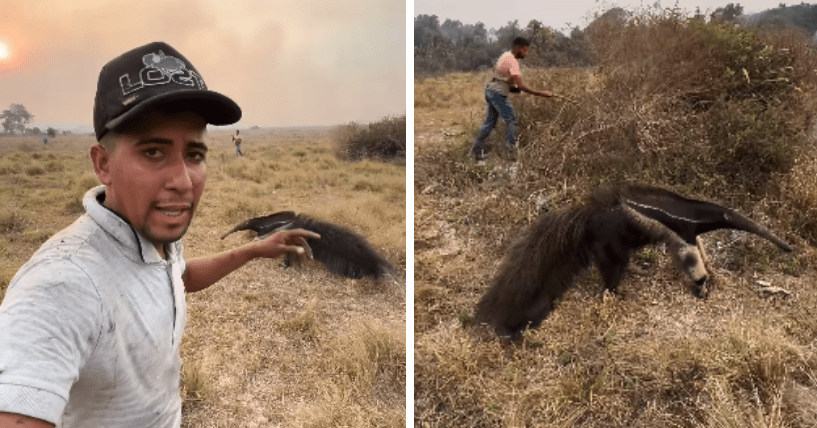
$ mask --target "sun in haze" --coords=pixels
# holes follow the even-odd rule
[[[4,42],[0,40],[0,61],[6,60],[10,59],[11,55],[11,51],[7,43]]]

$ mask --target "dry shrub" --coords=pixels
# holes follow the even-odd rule
[[[337,338],[330,346],[333,351],[333,357],[330,364],[346,378],[350,388],[359,391],[370,391],[376,384],[378,390],[384,390],[396,395],[400,395],[405,379],[405,362],[406,348],[404,332],[369,320],[360,320],[352,325],[349,332]]]
[[[345,427],[380,428],[396,428],[406,426],[405,415],[397,411],[393,411],[378,413],[374,412],[371,408],[359,405],[356,401],[351,391],[331,384],[324,386],[325,390],[317,403],[302,407],[297,410],[292,426],[304,428]]]
[[[22,142],[17,145],[16,149],[21,152],[29,153],[33,152],[37,150],[38,146],[30,142],[26,141],[27,142]]]
[[[251,162],[248,166],[246,162],[236,162],[225,167],[223,171],[229,176],[235,179],[250,181],[256,183],[263,183],[269,176],[269,168],[265,168],[264,162]]]
[[[0,234],[6,235],[22,233],[26,228],[27,220],[21,210],[13,205],[4,205],[0,210]]]
[[[352,123],[337,127],[334,131],[334,138],[338,146],[336,155],[341,159],[349,161],[358,161],[363,159],[390,160],[405,159],[406,153],[406,115],[401,116],[387,117],[367,125]]]
[[[181,373],[181,393],[185,400],[199,401],[207,399],[209,385],[208,375],[204,372],[202,360],[189,360],[184,362]]]
[[[25,172],[27,175],[34,176],[41,175],[45,173],[45,171],[42,167],[38,165],[34,165],[27,168],[26,168]]]
[[[361,319],[352,323],[351,327],[332,338],[327,345],[328,356],[320,361],[321,368],[327,375],[320,386],[321,394],[315,402],[298,408],[292,426],[305,427],[396,427],[405,426],[405,413],[399,411],[399,403],[405,403],[405,354],[405,332],[376,322],[372,319]]]
[[[423,87],[430,89],[419,92],[415,92],[414,105],[415,110],[422,109],[435,110],[439,109],[456,110],[468,106],[484,102],[484,93],[474,89],[473,79],[477,74],[479,83],[484,83],[490,80],[492,72],[481,72],[479,73],[450,73],[443,76],[431,77],[415,80],[419,84],[414,88]]]
[[[306,307],[294,317],[281,323],[281,328],[286,331],[295,332],[299,333],[310,339],[314,339],[317,337],[320,327],[320,323],[317,314],[317,300],[312,300]]]
[[[527,156],[519,174],[541,176],[544,171],[548,179],[592,184],[630,180],[662,183],[711,195],[739,189],[757,197],[776,192],[775,177],[789,172],[808,141],[806,107],[810,101],[799,88],[814,86],[815,77],[803,72],[802,67],[814,64],[816,53],[796,47],[804,40],[764,37],[750,30],[730,26],[689,21],[672,15],[638,17],[592,33],[600,64],[591,82],[565,78],[565,73],[529,73],[532,86],[548,88],[569,98],[544,101],[529,96],[518,99],[522,143],[526,148]],[[767,44],[774,39],[780,45]]]
[[[0,157],[0,176],[4,176],[18,173],[21,171],[21,167],[19,163],[14,161],[8,156]]]
[[[767,405],[762,404],[757,396],[752,395],[736,397],[728,392],[728,387],[722,382],[714,381],[709,385],[708,390],[713,399],[711,404],[706,408],[704,420],[697,426],[711,428],[781,428],[788,427],[783,416],[783,404],[782,395],[778,394],[774,396],[772,402]]]
[[[72,214],[81,214],[85,212],[82,200],[85,194],[90,189],[100,185],[100,184],[96,176],[93,172],[88,172],[78,175],[68,182],[67,201],[64,206],[65,211]]]
[[[697,426],[732,428],[745,427],[790,427],[811,426],[815,416],[815,406],[804,403],[803,397],[813,397],[817,390],[813,382],[814,372],[817,366],[813,350],[794,344],[780,332],[751,322],[749,326],[733,326],[727,333],[726,340],[709,342],[710,348],[703,351],[709,353],[707,361],[710,366],[709,370],[719,375],[710,377],[705,387],[701,407],[703,411],[702,423]]]
[[[780,209],[789,216],[792,233],[804,238],[812,245],[817,244],[817,157],[812,154],[807,154],[801,160],[788,178],[785,189],[785,193],[791,204],[788,210]]]
[[[817,426],[817,388],[804,386],[796,383],[790,383],[783,393],[784,408],[790,421],[793,426],[801,426],[806,427]]]
[[[61,162],[53,160],[47,162],[44,168],[46,171],[51,172],[61,172],[65,170],[65,165]],[[49,154],[49,156],[53,156],[53,154]]]
[[[247,197],[246,192],[242,190],[238,190],[232,194],[226,195],[223,197],[224,202],[219,208],[220,213],[219,217],[223,220],[225,225],[231,225],[231,227],[248,219],[268,215],[277,211],[271,207],[271,203],[267,203],[261,198],[257,198]]]

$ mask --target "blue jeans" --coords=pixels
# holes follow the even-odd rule
[[[484,151],[485,147],[485,141],[496,126],[500,115],[506,123],[506,134],[508,147],[512,149],[515,148],[516,140],[516,131],[518,124],[518,120],[515,114],[513,107],[507,97],[500,94],[486,87],[485,92],[485,97],[487,104],[487,116],[485,122],[481,125],[472,148],[472,152]]]
[[[240,147],[240,144],[239,144],[235,146],[235,149],[238,156],[243,156],[243,152],[242,154]]]

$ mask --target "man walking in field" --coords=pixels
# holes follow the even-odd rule
[[[516,147],[516,134],[518,123],[518,119],[510,102],[507,98],[510,92],[523,92],[544,97],[552,97],[551,93],[547,91],[535,91],[529,88],[523,83],[519,66],[518,60],[526,57],[530,45],[529,41],[518,36],[513,42],[511,51],[506,52],[500,56],[494,68],[494,76],[485,88],[485,97],[487,104],[487,118],[480,128],[477,135],[470,154],[477,162],[485,159],[487,153],[485,145],[485,141],[497,124],[498,118],[502,117],[506,125],[507,148],[511,153],[515,153]]]
[[[243,152],[242,154],[241,149],[242,138],[240,135],[239,130],[236,130],[236,134],[232,136],[232,139],[235,145],[235,149],[238,156],[243,156]]]
[[[310,254],[304,238],[319,236],[301,229],[280,232],[226,252],[193,259],[184,259],[182,241],[201,197],[205,183],[207,147],[204,141],[206,124],[227,125],[240,120],[242,110],[227,96],[208,90],[200,74],[177,50],[159,41],[131,50],[109,62],[100,72],[94,110],[94,122],[97,142],[89,151],[94,170],[102,185],[88,191],[82,201],[87,213],[48,240],[14,276],[0,305],[0,427],[179,427],[181,422],[180,371],[179,347],[186,319],[185,292],[201,291],[255,257],[275,258],[285,254],[304,256]]]

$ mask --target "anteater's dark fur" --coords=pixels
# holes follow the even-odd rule
[[[299,214],[292,224],[291,228],[301,228],[312,231],[321,235],[321,239],[306,239],[313,252],[314,258],[324,264],[331,272],[351,278],[358,279],[368,276],[377,279],[381,278],[392,269],[392,265],[367,242],[365,238],[350,229],[331,223],[318,220]]]
[[[242,230],[253,230],[261,237],[285,229],[302,228],[319,234],[321,239],[307,239],[315,260],[320,261],[330,271],[337,274],[356,279],[362,278],[367,276],[379,279],[392,270],[392,265],[359,234],[347,228],[329,222],[318,220],[302,214],[286,211],[247,220],[223,235],[222,239],[234,232]],[[287,256],[286,265],[290,265],[290,260]]]
[[[516,340],[526,328],[536,328],[551,311],[555,301],[565,293],[573,283],[577,275],[593,263],[597,265],[606,289],[615,291],[622,278],[632,252],[647,245],[662,242],[667,243],[681,268],[691,272],[696,265],[706,271],[696,234],[725,227],[750,231],[774,242],[787,251],[792,249],[782,241],[749,219],[727,208],[706,202],[688,199],[667,190],[643,186],[627,186],[605,189],[592,194],[580,204],[543,215],[509,248],[496,276],[487,292],[478,303],[475,321],[493,325],[500,336]],[[685,216],[707,219],[699,222],[688,222]],[[691,278],[701,287],[706,279],[702,278]]]

